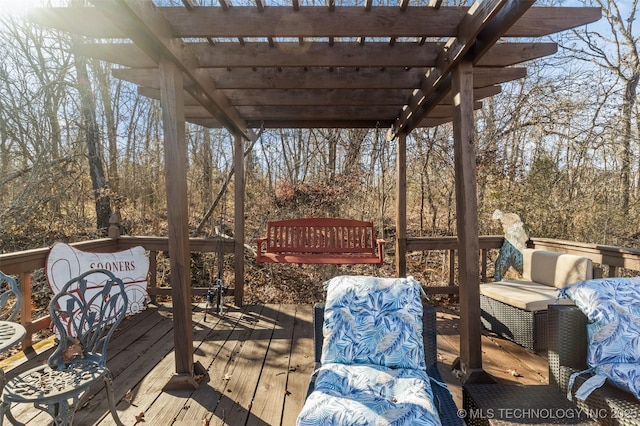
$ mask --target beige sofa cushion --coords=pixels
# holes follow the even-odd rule
[[[547,306],[554,303],[565,304],[573,304],[568,298],[562,298],[556,301],[559,292],[556,288],[534,282],[521,280],[505,280],[500,282],[480,284],[480,293],[485,296],[520,309],[533,312],[547,310]]]
[[[530,249],[528,248],[523,250],[523,279],[553,287],[561,288],[571,283],[588,279],[592,279],[592,263],[591,259],[580,256],[536,249]]]

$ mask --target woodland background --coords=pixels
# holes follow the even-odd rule
[[[520,214],[530,235],[638,248],[640,235],[640,108],[637,96],[640,77],[639,34],[637,27],[638,0],[597,0],[565,2],[537,1],[536,6],[552,4],[602,6],[603,18],[599,23],[558,35],[559,52],[554,56],[526,64],[529,75],[523,80],[503,85],[503,93],[483,102],[483,108],[477,112],[477,178],[480,234],[502,234],[500,223],[491,219],[494,209]],[[108,64],[74,55],[74,40],[67,35],[35,26],[18,16],[0,15],[0,249],[2,253],[47,246],[57,241],[75,241],[104,236],[110,212],[119,211],[128,234],[162,236],[167,234],[161,113],[158,102],[138,96],[134,85],[112,78]],[[385,141],[386,129],[350,130],[265,130],[246,158],[246,244],[264,233],[267,220],[305,216],[336,216],[373,220],[383,237],[394,244],[395,143]],[[410,235],[431,236],[456,235],[452,128],[448,124],[415,131],[408,138],[408,226]],[[193,236],[214,236],[221,222],[226,233],[233,228],[233,184],[222,190],[232,166],[233,141],[228,132],[187,125],[189,156],[189,210]],[[265,301],[286,296],[303,299],[309,290],[292,297],[291,290],[304,280],[318,280],[330,272],[313,267],[280,267],[266,270],[249,265],[247,281],[252,299]],[[408,265],[419,273],[430,267],[423,257]],[[194,259],[194,276],[207,268],[208,259]],[[376,274],[394,274],[391,263]],[[218,198],[210,218],[205,215]]]

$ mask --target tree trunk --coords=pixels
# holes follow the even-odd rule
[[[87,148],[90,174],[94,195],[97,225],[97,229],[106,233],[109,226],[109,218],[111,214],[110,200],[107,182],[105,178],[100,152],[100,136],[96,118],[96,105],[89,79],[86,61],[83,57],[74,53],[74,60],[77,78],[77,87],[80,97],[82,121]],[[72,43],[76,44],[79,41],[75,38]]]

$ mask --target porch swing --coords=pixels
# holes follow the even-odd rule
[[[255,240],[257,247],[256,260],[258,264],[269,263],[326,264],[342,265],[353,264],[372,264],[381,267],[384,261],[384,250],[385,240],[377,238],[373,222],[341,218],[317,217],[306,217],[267,222],[267,231],[266,236]],[[379,128],[378,122],[375,129],[377,140]]]
[[[310,217],[267,222],[267,236],[256,239],[257,249],[257,263],[338,264],[339,265],[354,264],[374,264],[380,267],[384,261],[384,250],[385,240],[376,238],[373,222],[339,218],[320,218]]]

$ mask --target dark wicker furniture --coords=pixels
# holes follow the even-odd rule
[[[587,318],[576,306],[564,305],[549,305],[549,346],[548,350],[549,358],[549,383],[557,386],[566,396],[568,392],[568,385],[571,374],[582,371],[586,369],[587,339]],[[640,426],[640,402],[629,393],[607,383],[600,388],[595,390],[585,401],[579,401],[574,396],[575,392],[591,374],[585,373],[576,378],[571,391],[571,398],[580,408],[602,425],[629,425]]]
[[[481,321],[484,328],[500,336],[510,340],[524,347],[537,352],[545,350],[547,347],[548,336],[547,335],[547,310],[533,311],[535,312],[523,310],[480,294],[481,317]]]
[[[436,405],[443,426],[460,426],[464,425],[464,421],[459,415],[458,409],[449,390],[445,387],[437,367],[436,316],[436,312],[434,308],[429,306],[424,306],[423,315],[423,339],[425,351],[425,358],[428,375],[443,385],[442,386],[433,382],[431,383]],[[314,306],[314,336],[315,358],[316,367],[320,367],[323,339],[324,303],[319,303]],[[308,395],[313,391],[315,380],[314,375],[309,384]]]
[[[565,397],[555,386],[547,385],[535,385],[531,386],[496,384],[471,384],[463,386],[463,412],[467,425],[472,426],[528,424],[544,425],[561,424],[583,425],[594,424],[583,411]]]

